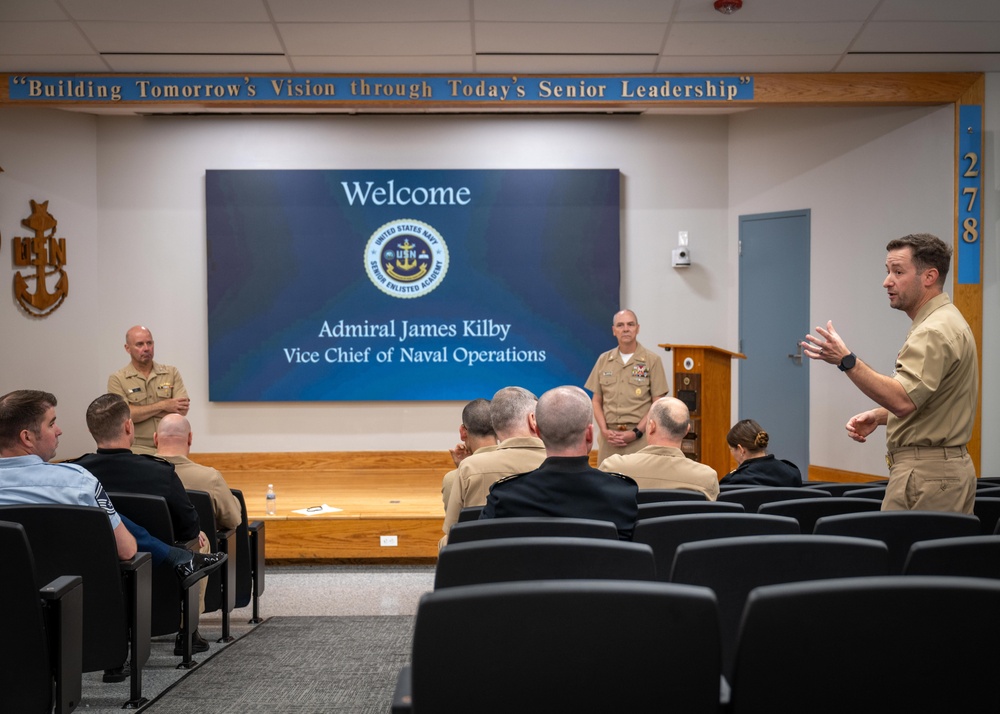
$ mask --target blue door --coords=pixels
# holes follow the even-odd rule
[[[808,358],[804,357],[798,344],[809,330],[810,264],[810,210],[740,216],[739,221],[740,258],[739,263],[739,318],[740,350],[747,358],[739,361],[738,413],[741,419],[752,418],[759,422],[771,439],[767,450],[777,457],[795,462],[807,479],[809,459],[809,401]]]

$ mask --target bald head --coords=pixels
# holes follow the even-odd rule
[[[662,397],[653,403],[650,409],[647,429],[649,443],[654,445],[680,447],[682,441],[689,431],[690,425],[690,414],[687,406],[681,400],[671,397]]]
[[[538,433],[549,455],[585,455],[589,453],[592,441],[592,430],[593,408],[591,400],[583,390],[574,386],[561,386],[545,392],[539,400],[535,412],[535,420]]]
[[[134,367],[145,374],[151,369],[154,355],[154,345],[151,333],[145,326],[137,325],[130,328],[126,333],[125,351],[130,355]]]
[[[192,441],[191,427],[187,418],[178,414],[168,414],[161,419],[154,434],[154,443],[157,449],[157,454],[163,456],[175,456],[180,455],[185,456],[189,454]]]

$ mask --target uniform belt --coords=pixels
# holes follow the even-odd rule
[[[902,447],[889,451],[886,455],[886,463],[891,468],[894,463],[903,458],[938,460],[944,460],[964,457],[968,452],[966,446],[944,447],[932,447],[922,446],[920,447]]]
[[[628,431],[633,429],[638,424],[628,424],[622,423],[614,425],[614,429],[621,431]]]

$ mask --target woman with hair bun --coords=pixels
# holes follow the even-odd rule
[[[745,419],[734,425],[725,438],[738,467],[720,480],[720,484],[748,484],[766,486],[802,486],[802,480],[799,468],[790,461],[777,459],[766,451],[769,440],[769,436],[755,420]]]

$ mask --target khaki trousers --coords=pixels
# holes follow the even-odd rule
[[[976,492],[976,473],[971,458],[964,447],[907,447],[894,450],[886,457],[890,465],[890,474],[881,510],[917,510],[954,512],[972,514]]]

